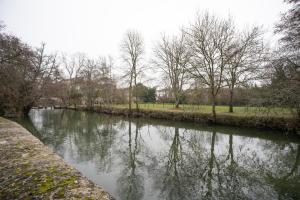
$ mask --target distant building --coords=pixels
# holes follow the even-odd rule
[[[162,89],[156,90],[156,94],[157,98],[163,98],[161,97],[170,98],[172,97],[172,93],[170,89],[169,88],[166,88]]]
[[[156,92],[156,99],[158,102],[162,102],[169,103],[173,102],[174,99],[173,96],[172,92],[170,88],[165,88],[161,89],[157,89]]]

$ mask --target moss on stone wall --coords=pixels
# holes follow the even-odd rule
[[[72,167],[64,162],[59,156],[54,153],[26,130],[16,123],[0,117],[0,199],[70,199],[95,199],[104,200],[113,199],[104,190],[82,176],[82,174]]]

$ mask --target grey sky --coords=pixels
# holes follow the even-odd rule
[[[235,18],[236,22],[239,27],[243,27],[247,25],[257,24],[262,25],[271,33],[275,22],[279,20],[280,15],[287,7],[282,0],[191,0],[94,0],[0,0],[0,18],[7,26],[7,31],[12,33],[20,37],[31,45],[36,46],[42,41],[46,42],[48,51],[62,51],[69,54],[77,52],[84,52],[93,57],[97,56],[110,54],[117,58],[119,54],[119,44],[126,30],[131,29],[136,29],[142,34],[145,41],[147,54],[151,51],[153,42],[157,40],[162,32],[169,34],[178,32],[179,28],[184,25],[188,25],[194,18],[197,11],[202,11],[207,10],[223,17],[230,15]]]

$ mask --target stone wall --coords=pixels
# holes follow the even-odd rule
[[[106,200],[113,199],[110,195],[101,188],[90,181],[74,168],[63,161],[63,159],[56,154],[20,125],[11,121],[0,117],[0,199],[70,199],[89,199]]]

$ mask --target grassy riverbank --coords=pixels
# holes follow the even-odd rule
[[[299,133],[300,129],[299,121],[293,118],[291,113],[286,109],[282,109],[276,108],[272,109],[260,108],[260,109],[252,107],[253,108],[240,107],[236,108],[234,113],[225,112],[225,106],[217,106],[217,117],[216,124],[233,126],[266,129],[271,129]],[[182,106],[180,109],[174,109],[171,105],[153,104],[140,104],[139,110],[133,109],[131,113],[126,105],[100,106],[96,107],[92,109],[82,106],[77,107],[78,110],[92,110],[92,111],[110,114],[131,116],[138,117],[147,117],[159,119],[164,119],[178,121],[182,121],[211,124],[213,121],[209,106],[200,106],[196,109],[189,105]],[[76,109],[73,107],[68,107],[71,109]]]
[[[216,106],[216,110],[217,114],[221,115],[240,116],[262,116],[269,117],[276,116],[288,118],[292,118],[293,116],[291,110],[286,108],[276,108],[258,107],[244,106],[240,106],[234,107],[234,112],[229,114],[228,110],[229,110],[228,106],[220,105]],[[211,105],[200,105],[184,104],[180,105],[180,108],[176,109],[174,105],[175,104],[163,104],[143,103],[138,105],[140,109],[153,110],[163,111],[182,112],[193,112],[209,114],[212,112],[211,109]],[[128,104],[118,104],[114,105],[107,106],[105,107],[124,108],[129,108]],[[134,104],[132,104],[132,108],[134,108],[137,106]]]

